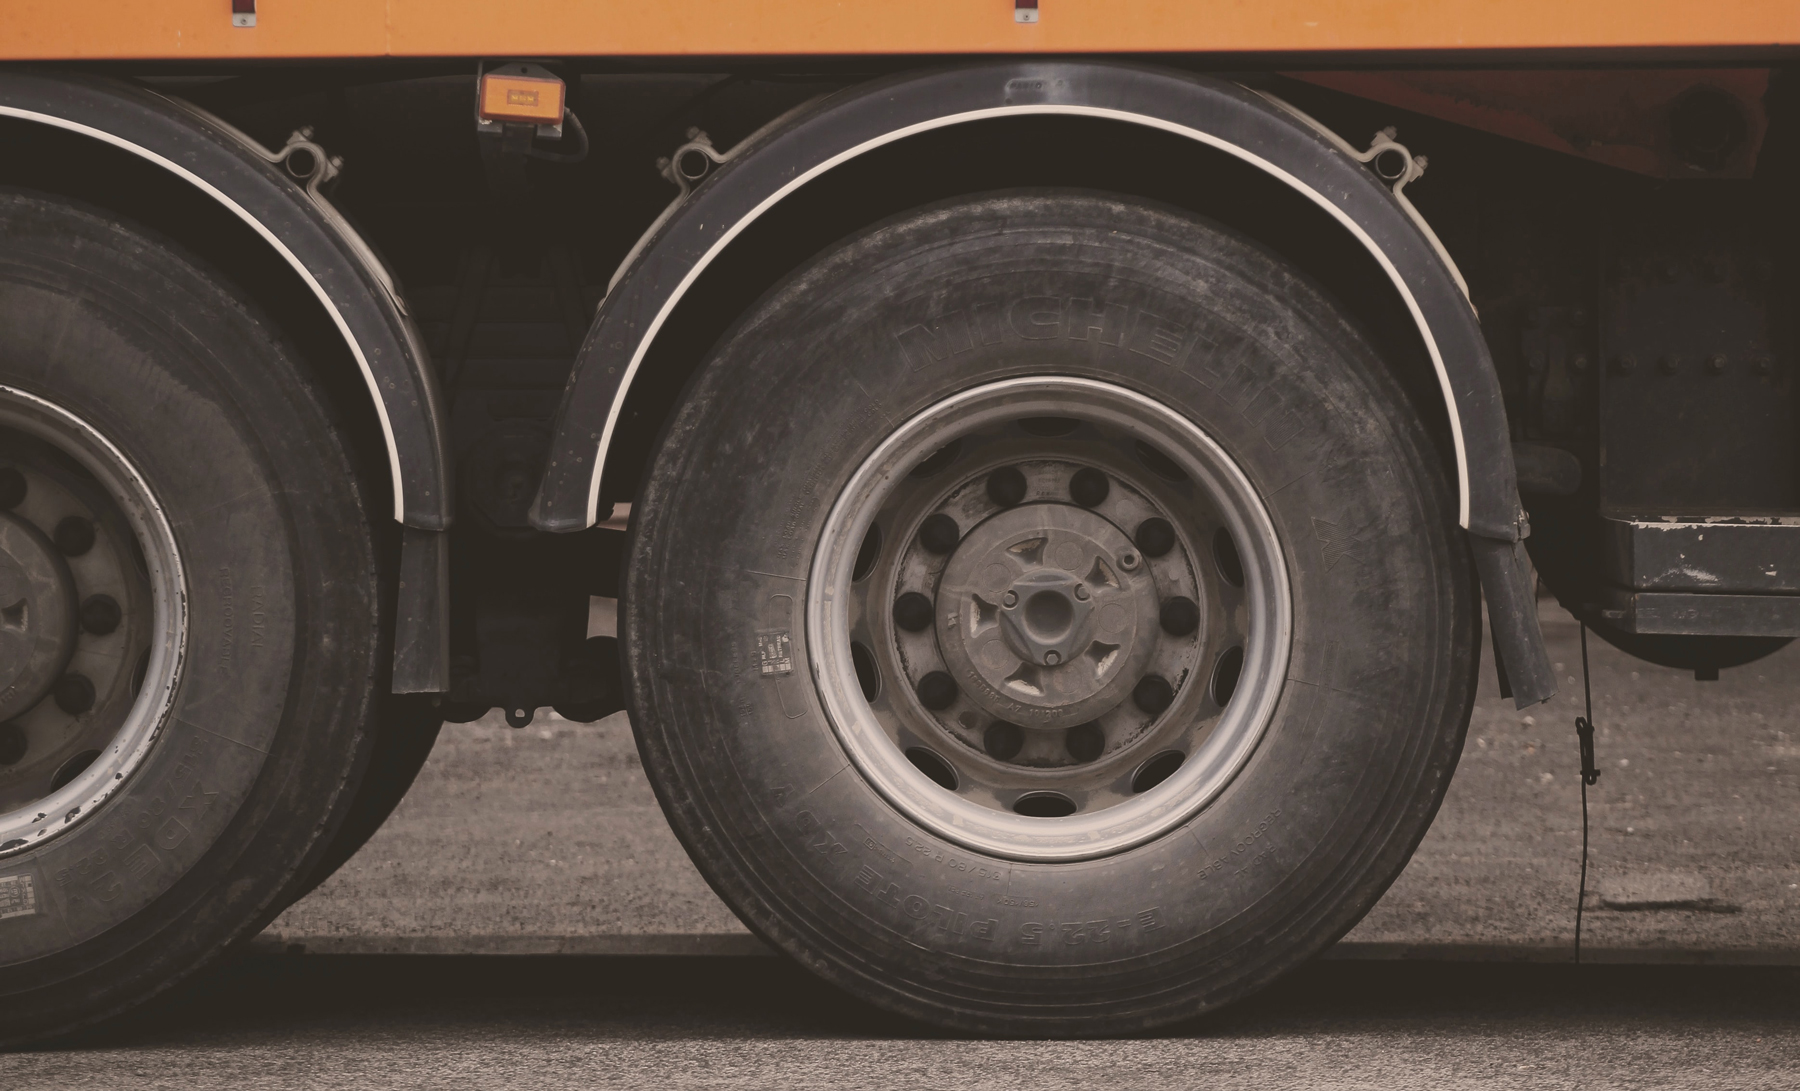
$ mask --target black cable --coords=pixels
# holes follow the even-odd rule
[[[534,146],[528,148],[526,154],[530,157],[551,162],[568,163],[580,162],[586,158],[589,152],[589,143],[585,130],[572,110],[565,109],[563,121],[565,132],[559,144],[568,143],[572,137],[574,150],[566,153],[540,149]]]
[[[1574,944],[1574,958],[1576,965],[1580,963],[1582,930],[1586,880],[1589,858],[1589,816],[1587,788],[1597,782],[1600,774],[1595,764],[1593,716],[1585,621],[1580,626],[1580,642],[1584,691],[1585,715],[1576,719],[1576,728],[1582,765],[1581,772],[1582,842]]]

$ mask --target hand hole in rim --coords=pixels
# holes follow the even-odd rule
[[[1241,674],[1244,662],[1244,649],[1240,646],[1234,646],[1221,655],[1214,669],[1211,688],[1215,702],[1221,707],[1227,706],[1236,690]]]
[[[1065,740],[1065,747],[1070,755],[1078,762],[1089,763],[1100,757],[1106,746],[1106,741],[1103,731],[1097,723],[1090,721],[1069,728]]]
[[[77,754],[65,761],[55,774],[51,783],[51,791],[55,792],[70,783],[102,755],[100,750],[88,750]]]
[[[945,790],[956,792],[959,781],[953,767],[935,752],[925,747],[916,746],[907,749],[904,754],[910,762],[926,776]]]
[[[1042,438],[1054,438],[1068,435],[1074,432],[1080,425],[1080,421],[1064,417],[1028,417],[1020,419],[1017,423],[1020,429],[1030,435]]]
[[[882,535],[879,524],[871,523],[860,548],[854,566],[852,576],[853,582],[860,582],[868,577],[879,559],[882,540]]]
[[[961,440],[951,440],[932,453],[911,470],[909,476],[916,478],[928,478],[940,472],[956,461],[961,452]]]
[[[1214,558],[1220,574],[1228,583],[1237,588],[1243,588],[1245,583],[1245,575],[1241,559],[1229,531],[1222,527],[1216,531],[1213,541]]]
[[[855,670],[865,699],[873,703],[879,696],[881,689],[881,677],[878,665],[874,656],[867,646],[860,642],[852,642],[851,653]]]
[[[1060,818],[1074,814],[1078,808],[1074,802],[1063,794],[1051,791],[1037,791],[1021,796],[1013,805],[1012,810],[1017,814],[1031,818]]]
[[[1141,441],[1134,441],[1134,450],[1139,460],[1156,475],[1172,483],[1184,483],[1188,481],[1188,477],[1173,460],[1153,447]]]
[[[1179,751],[1169,750],[1155,755],[1146,761],[1133,776],[1131,784],[1133,793],[1142,793],[1150,790],[1160,784],[1181,767],[1185,760],[1185,755]]]
[[[1001,761],[1010,761],[1018,755],[1023,747],[1025,739],[1023,730],[1015,724],[1003,721],[995,721],[986,728],[983,737],[983,748],[989,756]]]

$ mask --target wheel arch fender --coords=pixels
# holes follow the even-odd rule
[[[304,188],[280,168],[280,158],[224,122],[182,102],[119,80],[85,75],[13,70],[0,72],[0,115],[75,133],[137,156],[187,182],[252,229],[306,285],[331,321],[360,370],[382,431],[392,483],[394,519],[409,527],[430,532],[447,529],[453,516],[451,463],[440,391],[427,351],[389,272],[351,226],[312,187]]]
[[[1501,388],[1476,315],[1454,267],[1427,226],[1401,197],[1381,183],[1342,141],[1299,112],[1233,83],[1171,70],[1119,63],[1053,60],[980,63],[890,76],[828,95],[781,117],[728,152],[700,185],[659,219],[616,278],[588,333],[557,414],[543,478],[530,515],[534,526],[547,531],[578,531],[600,520],[600,491],[607,458],[626,400],[663,325],[702,273],[757,219],[819,175],[870,151],[912,135],[965,122],[1031,114],[1092,117],[1149,127],[1192,139],[1249,164],[1317,205],[1360,242],[1382,269],[1412,318],[1437,376],[1453,444],[1460,524],[1468,531],[1495,622],[1493,630],[1505,675],[1521,705],[1543,700],[1555,692],[1520,540],[1525,533]]]

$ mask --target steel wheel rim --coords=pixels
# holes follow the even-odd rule
[[[1272,519],[1250,480],[1217,442],[1186,418],[1150,398],[1111,383],[1072,377],[1033,377],[1001,381],[958,393],[920,412],[889,435],[852,475],[827,518],[809,575],[806,618],[810,667],[830,724],[857,773],[907,818],[948,841],[998,857],[1037,861],[1080,860],[1118,853],[1157,838],[1180,826],[1219,795],[1248,759],[1268,725],[1280,693],[1291,637],[1291,604],[1286,565]],[[870,657],[880,659],[878,638],[858,582],[875,587],[867,601],[889,603],[872,611],[881,624],[890,624],[900,585],[883,582],[903,561],[885,557],[859,581],[853,577],[869,531],[904,480],[932,454],[963,438],[989,436],[1022,420],[1072,419],[1097,436],[1125,435],[1171,460],[1231,534],[1242,564],[1242,667],[1236,689],[1208,723],[1192,722],[1194,746],[1170,776],[1142,793],[1060,817],[1034,817],[995,804],[1006,796],[983,780],[972,787],[983,803],[944,787],[906,756],[903,744],[912,728],[928,731],[930,711],[898,694],[886,706],[864,695]],[[1197,691],[1209,683],[1197,669],[1179,682],[1170,715],[1198,715]],[[970,757],[967,740],[941,759],[984,774],[992,754]],[[1068,774],[1025,770],[1020,776],[1052,793]],[[965,528],[938,575],[944,574],[985,522]],[[883,537],[904,539],[893,550],[912,548],[902,527],[879,529]],[[1099,558],[1105,551],[1104,528],[1085,532]],[[1114,755],[1110,733],[1101,759],[1114,760],[1138,741],[1127,739]],[[1127,490],[1150,494],[1147,478],[1121,479]],[[973,681],[965,661],[960,678],[993,701],[992,690]],[[1161,721],[1152,715],[1142,737],[1154,743]],[[1053,479],[1056,459],[1045,459],[1037,480]],[[955,494],[969,488],[973,477],[952,475]],[[1131,758],[1141,766],[1159,755],[1145,751]],[[861,639],[864,676],[851,646]],[[1210,670],[1216,649],[1198,654]],[[899,681],[882,671],[881,687]]]
[[[130,588],[124,608],[125,633],[110,627],[100,634],[83,626],[78,641],[95,637],[94,646],[75,648],[68,662],[85,664],[102,677],[95,704],[78,714],[65,711],[61,692],[43,697],[7,721],[28,740],[24,758],[0,770],[0,786],[12,775],[11,800],[0,811],[0,853],[20,852],[43,843],[93,815],[108,798],[127,783],[160,738],[181,674],[187,628],[186,582],[172,528],[146,481],[121,451],[88,422],[43,398],[0,384],[0,437],[16,452],[49,449],[55,453],[34,468],[17,470],[53,500],[33,501],[31,492],[17,510],[0,513],[19,522],[44,521],[43,510],[77,501],[93,520],[95,544],[80,555],[99,554],[87,568],[98,585],[110,572]],[[67,759],[52,777],[52,790],[21,802],[40,769],[30,762],[32,747],[59,746],[70,740],[98,752],[77,772]],[[76,592],[84,608],[93,596],[81,588],[85,577],[70,564]],[[118,634],[117,648],[106,642]]]

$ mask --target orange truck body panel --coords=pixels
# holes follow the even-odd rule
[[[119,0],[85,7],[62,0],[0,0],[0,61],[182,60],[278,58],[672,56],[1066,53],[1343,53],[1367,51],[1736,50],[1768,53],[1800,46],[1800,0],[1147,0],[1042,0],[1040,22],[1015,23],[1011,0],[261,0],[255,27],[233,27],[230,0]]]

